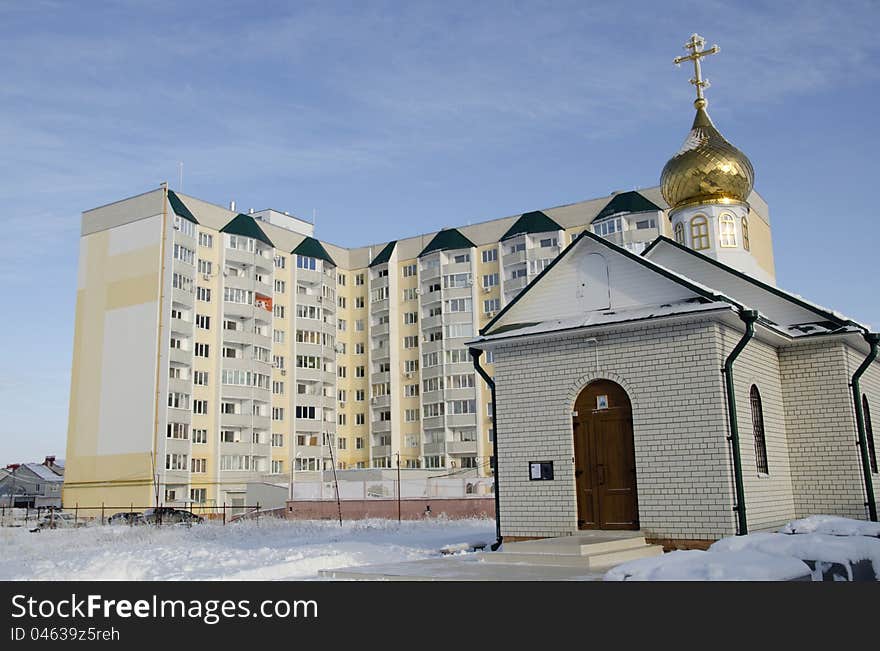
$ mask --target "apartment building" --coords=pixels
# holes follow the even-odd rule
[[[162,188],[84,212],[82,218],[64,503],[69,504],[243,504],[248,481],[285,481],[294,474],[334,468],[417,468],[489,476],[493,465],[490,393],[474,371],[466,344],[586,228],[638,254],[660,234],[672,234],[666,206],[657,187],[634,191],[359,248],[343,248],[315,238],[314,225],[276,210],[242,213]],[[754,239],[768,244],[752,254],[769,279],[774,275],[767,204],[754,192],[747,207]],[[483,360],[492,374],[492,357]]]

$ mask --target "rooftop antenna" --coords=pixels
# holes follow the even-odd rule
[[[184,163],[179,161],[178,165],[179,169],[179,178],[178,191],[182,193],[183,191],[183,169]]]
[[[316,214],[317,212],[316,208],[313,208],[313,220],[312,222],[313,226],[315,225],[316,221]]]

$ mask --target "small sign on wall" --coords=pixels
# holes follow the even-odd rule
[[[554,480],[553,461],[533,461],[529,463],[529,474],[530,480]]]

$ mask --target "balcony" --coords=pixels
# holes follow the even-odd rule
[[[464,400],[475,399],[476,395],[476,388],[446,388],[444,396],[446,400]]]
[[[508,253],[502,257],[502,264],[504,268],[514,265],[520,264],[526,262],[527,258],[527,254],[526,250],[522,250],[514,253]]]
[[[444,416],[426,417],[423,416],[422,420],[423,428],[424,430],[435,429],[443,429],[445,426],[444,420]]]
[[[443,442],[438,442],[436,443],[427,443],[423,445],[425,455],[434,455],[445,454],[446,450],[446,444]]]
[[[438,278],[441,274],[440,266],[439,265],[435,266],[432,266],[425,268],[420,269],[420,275],[419,273],[420,280],[424,281],[433,279]]]
[[[373,348],[371,350],[371,359],[375,361],[385,360],[390,358],[390,345],[385,345],[385,346]]]
[[[511,292],[518,291],[525,287],[528,284],[529,280],[526,276],[520,276],[520,277],[508,279],[505,279],[504,283],[504,287],[506,292]]]
[[[439,403],[444,401],[444,396],[443,391],[439,390],[434,391],[426,391],[422,393],[422,403],[425,404]]]
[[[391,403],[391,397],[388,393],[387,395],[375,396],[370,399],[370,405],[377,408],[388,407]]]
[[[250,345],[252,344],[253,334],[247,329],[240,329],[236,330],[226,329],[222,329],[222,339],[223,343],[243,344]],[[246,320],[242,323],[247,327],[248,321]]]
[[[221,385],[221,396],[225,398],[241,400],[248,400],[255,399],[264,402],[270,402],[271,391],[261,388],[237,385]]]
[[[225,277],[223,282],[225,287],[247,290],[254,290],[254,281],[252,277],[248,275],[229,275]]]
[[[389,285],[389,279],[387,275],[383,277],[373,278],[370,281],[370,290],[386,287]]]
[[[171,318],[169,322],[169,329],[173,332],[179,333],[185,335],[192,335],[193,329],[193,323],[190,321],[186,321],[182,319],[175,318]]]
[[[477,451],[477,441],[450,441],[446,443],[447,452],[450,454],[471,455],[476,455]]]
[[[465,427],[476,427],[477,421],[477,414],[447,414],[447,424],[450,428]]]
[[[372,457],[387,457],[391,456],[391,445],[375,445],[371,447]]]
[[[244,317],[247,319],[253,318],[255,314],[255,309],[253,305],[224,301],[223,308],[224,316],[228,317],[239,318]]]
[[[168,385],[168,391],[172,392],[190,394],[192,393],[192,385],[191,380],[185,380],[173,378],[169,378]]]
[[[225,260],[227,262],[235,264],[246,268],[254,265],[255,261],[255,254],[254,253],[238,249],[227,248],[224,248]]]
[[[370,327],[370,336],[373,337],[383,336],[387,336],[389,332],[389,323],[382,323],[384,324],[372,325]]]
[[[447,264],[443,265],[442,270],[444,275],[456,274],[457,273],[471,273],[471,263],[467,262],[457,263],[452,262]]]
[[[172,363],[182,365],[190,366],[192,363],[193,355],[193,351],[176,348],[169,348],[169,358]]]
[[[443,297],[443,292],[439,290],[431,292],[424,288],[423,288],[420,295],[420,304],[423,306],[431,305],[441,301]]]
[[[297,380],[317,382],[323,382],[325,374],[321,369],[303,368],[295,368],[290,371],[295,374]]]
[[[375,372],[370,374],[370,379],[371,383],[383,383],[391,381],[391,375],[390,371],[383,371],[381,372]]]
[[[191,308],[194,303],[194,293],[177,288],[172,288],[171,293],[172,302]]]
[[[428,330],[439,327],[443,324],[443,314],[429,317],[424,317],[422,320],[422,330]]]
[[[243,428],[260,428],[256,421],[259,417],[248,414],[233,414],[221,413],[220,418],[221,428],[234,428],[238,429]],[[269,419],[262,419],[267,421]]]
[[[320,271],[297,268],[294,270],[296,283],[308,286],[320,285],[323,281],[323,275]]]
[[[374,433],[380,433],[391,432],[392,426],[391,421],[373,421],[371,424],[371,431]]]
[[[443,350],[443,340],[438,340],[436,341],[423,341],[421,344],[421,350],[422,354],[424,354],[441,351]]]

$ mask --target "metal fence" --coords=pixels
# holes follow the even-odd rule
[[[263,513],[260,503],[252,506],[223,504],[219,505],[209,505],[194,503],[184,503],[183,506],[161,506],[157,511],[155,505],[145,507],[132,504],[123,506],[102,504],[98,506],[76,504],[69,508],[47,507],[26,508],[0,506],[0,526],[12,527],[34,525],[40,528],[58,528],[115,524],[130,526],[145,524],[157,526],[172,524],[192,524],[192,518],[188,522],[186,516],[181,519],[180,512],[185,511],[193,514],[204,520],[226,523],[245,518],[256,517]],[[111,517],[119,513],[133,513],[142,515],[150,510],[154,510],[148,522],[136,517]]]

